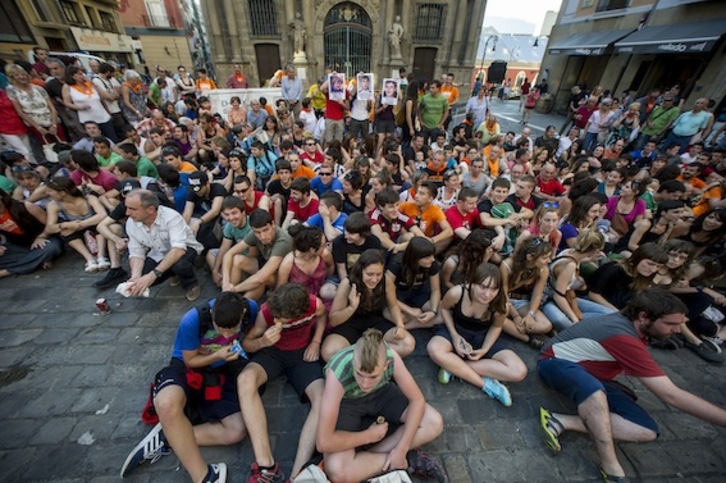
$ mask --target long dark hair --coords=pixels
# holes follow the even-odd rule
[[[381,277],[381,282],[369,293],[363,281],[363,270],[369,266],[379,264],[385,267],[385,260],[382,251],[377,249],[368,249],[362,253],[351,269],[350,276],[351,285],[356,285],[361,296],[360,307],[367,311],[372,310],[379,302],[383,298],[385,298],[385,276]]]
[[[507,309],[508,299],[505,288],[502,285],[502,279],[500,269],[495,265],[487,262],[478,266],[475,271],[471,281],[464,284],[469,290],[469,297],[472,301],[471,284],[483,284],[486,280],[491,279],[499,290],[498,294],[489,305],[489,311],[492,313],[507,314]]]
[[[435,244],[428,239],[423,237],[413,237],[410,241],[403,255],[401,266],[401,278],[403,283],[409,288],[413,286],[417,275],[428,272],[428,269],[424,269],[419,265],[419,261],[424,258],[431,256],[435,254]]]
[[[548,242],[538,237],[534,237],[527,240],[517,248],[511,258],[511,277],[509,283],[510,287],[514,287],[523,282],[528,280],[535,279],[539,276],[540,268],[534,269],[528,267],[527,255],[531,255],[534,260],[553,251],[552,245]]]
[[[726,233],[726,207],[714,210],[710,210],[698,217],[694,222],[691,228],[690,233],[700,232],[709,233],[709,243],[713,242],[717,240]],[[703,224],[706,218],[713,213],[715,214],[722,223],[721,227],[711,232],[705,231],[703,228]]]
[[[574,202],[572,208],[567,218],[567,220],[571,225],[579,230],[582,227],[580,226],[587,218],[587,213],[595,204],[601,204],[597,198],[589,195],[578,197]]]
[[[51,189],[60,192],[64,192],[74,197],[84,197],[83,193],[75,184],[70,178],[58,176],[50,179],[46,181],[46,186]]]
[[[633,280],[629,287],[633,291],[639,292],[651,286],[655,273],[650,277],[644,277],[637,272],[637,265],[643,260],[648,259],[656,263],[665,264],[668,260],[668,255],[661,246],[653,242],[649,242],[639,246],[628,259],[621,260],[619,263],[625,271]]]
[[[491,230],[475,229],[470,234],[457,248],[456,253],[458,259],[457,270],[462,277],[465,283],[472,283],[478,267],[484,262],[487,250],[492,244]]]

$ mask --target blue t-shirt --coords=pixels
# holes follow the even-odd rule
[[[319,176],[314,178],[310,182],[310,187],[312,191],[316,193],[319,198],[325,193],[329,191],[342,191],[343,187],[342,182],[337,178],[333,178],[332,181],[329,185],[324,185],[321,178]]]
[[[319,213],[310,217],[304,224],[311,227],[317,227],[324,231],[324,224],[321,216]],[[338,217],[334,220],[332,224],[334,228],[338,230],[341,234],[344,233],[344,224],[348,216],[346,213],[340,213]]]
[[[200,336],[200,321],[199,314],[196,308],[192,308],[183,316],[176,335],[173,350],[172,357],[183,361],[182,352],[195,350],[199,349],[203,352],[213,353],[221,348],[231,344],[237,339],[241,339],[242,328],[238,333],[228,338],[224,337],[220,334],[212,327],[204,334]],[[257,303],[253,300],[249,300],[250,314],[248,325],[250,326],[254,325],[258,309]],[[213,367],[219,367],[227,363],[224,361],[217,361],[210,366]],[[209,303],[210,309],[213,307],[216,299],[212,299]],[[242,356],[247,358],[247,355],[243,352]]]

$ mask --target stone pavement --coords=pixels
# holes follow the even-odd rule
[[[118,472],[127,454],[150,428],[138,419],[148,395],[148,387],[156,371],[167,363],[180,315],[194,305],[186,301],[180,288],[166,285],[152,289],[151,299],[124,299],[110,291],[105,292],[114,312],[109,315],[98,315],[94,304],[98,294],[90,285],[99,277],[85,274],[79,256],[69,253],[49,272],[0,280],[2,315],[0,319],[0,457],[0,482],[120,482]],[[543,385],[532,371],[523,383],[510,385],[514,403],[508,410],[460,380],[443,387],[436,380],[437,369],[425,354],[425,344],[430,335],[419,332],[417,350],[406,362],[430,403],[444,414],[445,433],[425,449],[443,458],[453,482],[596,481],[596,461],[593,443],[584,436],[568,435],[563,440],[564,452],[555,458],[547,452],[538,435],[535,415],[540,404],[555,410],[572,410],[568,403]],[[652,444],[619,444],[619,453],[629,475],[653,482],[675,481],[720,482],[725,480],[726,431],[665,407],[636,382],[627,381],[638,392],[641,401],[661,426],[662,437]],[[306,411],[290,387],[277,382],[270,384],[264,396],[274,453],[288,472]],[[707,365],[687,350],[656,353],[656,357],[678,385],[725,406],[724,367]],[[230,481],[244,481],[253,457],[249,442],[232,447],[203,449],[208,461],[225,461],[230,468]],[[175,456],[169,456],[127,478],[130,483],[189,481]],[[536,352],[519,343],[510,344],[534,371]],[[216,294],[206,272],[199,272],[204,281],[203,299]]]

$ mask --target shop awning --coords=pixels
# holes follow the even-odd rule
[[[602,55],[607,47],[631,33],[634,29],[625,29],[623,30],[614,30],[608,31],[573,34],[569,36],[555,41],[547,47],[550,55],[569,55],[592,56]]]
[[[646,27],[631,34],[615,43],[615,49],[617,53],[639,54],[670,53],[699,53],[712,51],[719,39],[726,33],[726,21],[720,20],[708,20],[694,23],[665,25],[661,26]]]

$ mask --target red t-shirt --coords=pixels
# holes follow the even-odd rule
[[[318,305],[318,298],[314,295],[309,295],[309,306],[304,315],[299,318],[287,322],[282,325],[282,332],[280,340],[273,346],[283,351],[292,351],[304,348],[309,344],[312,338],[317,318],[315,315]],[[267,325],[271,326],[275,325],[274,317],[271,314],[267,303],[264,303],[261,308],[262,315]]]
[[[310,217],[318,213],[319,203],[318,199],[311,198],[309,202],[305,207],[301,207],[299,203],[293,199],[290,199],[288,203],[287,212],[294,212],[294,219],[295,219],[302,223],[306,222]]]
[[[553,178],[546,182],[542,181],[540,177],[537,177],[537,183],[536,188],[538,188],[538,192],[551,196],[560,196],[564,194],[566,190],[562,184],[555,178]]]
[[[70,178],[77,186],[81,186],[85,182],[89,182],[101,186],[105,191],[109,191],[115,188],[116,184],[118,183],[118,179],[108,171],[100,169],[96,177],[92,178],[87,174],[78,169],[70,173]]]
[[[474,209],[473,212],[466,214],[462,214],[456,205],[454,205],[447,209],[445,213],[446,218],[454,231],[458,228],[462,227],[471,230],[475,228],[479,225],[479,216],[480,214],[478,209]]]
[[[404,231],[409,231],[413,227],[415,223],[409,216],[399,213],[396,219],[392,220],[387,219],[377,207],[376,209],[371,212],[370,217],[371,225],[379,225],[384,233],[388,234],[391,240],[395,242]]]
[[[327,95],[326,96],[325,119],[336,120],[344,120],[345,107],[337,101],[331,101]],[[347,97],[347,90],[346,92],[346,99]]]
[[[0,133],[10,135],[20,135],[27,134],[27,128],[17,113],[12,103],[3,89],[0,89]]]
[[[310,156],[307,151],[304,151],[300,156],[301,160],[305,161],[309,161],[313,162],[317,164],[324,162],[325,158],[324,159],[324,154],[322,153],[318,150],[316,150],[313,157]]]

